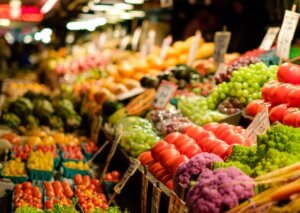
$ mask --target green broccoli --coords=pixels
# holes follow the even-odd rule
[[[42,118],[48,118],[52,114],[54,113],[54,109],[51,102],[45,99],[40,99],[36,101],[34,107],[34,113],[37,117]]]
[[[72,115],[66,118],[65,121],[65,125],[67,129],[72,130],[77,128],[80,127],[81,123],[81,117],[79,115],[75,114],[76,115]]]
[[[73,103],[70,100],[66,99],[60,99],[62,100],[57,100],[54,102],[55,114],[60,117],[64,118],[68,118],[68,117],[76,114]]]
[[[12,128],[16,128],[17,127],[21,124],[21,120],[20,119],[16,114],[12,113],[5,113],[7,114],[3,114],[2,117],[2,122],[6,125],[7,125]]]
[[[29,126],[34,127],[39,126],[40,122],[39,122],[38,118],[37,118],[32,115],[27,115],[24,120],[24,124]]]
[[[48,124],[51,128],[55,129],[59,129],[59,130],[63,129],[64,125],[63,121],[60,117],[52,115],[53,116],[48,117]]]
[[[32,103],[29,99],[21,97],[22,98],[19,98],[14,102],[11,103],[9,107],[9,111],[15,113],[17,116],[22,117],[32,113],[34,107]]]
[[[256,163],[257,160],[256,155],[256,151],[257,147],[255,146],[248,147],[246,146],[238,145],[234,145],[232,151],[232,152],[228,159],[230,161],[238,161],[242,163],[243,164],[250,165],[248,166],[253,167]]]
[[[215,162],[213,165],[213,169],[222,168],[227,168],[233,166],[238,168],[244,172],[246,174],[250,175],[252,174],[252,170],[249,166],[238,161],[229,161],[227,162]]]

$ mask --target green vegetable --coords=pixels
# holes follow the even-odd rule
[[[48,119],[48,124],[51,128],[56,129],[63,129],[64,125],[63,121],[60,117],[52,115],[52,117],[51,115]]]
[[[69,206],[62,205],[56,204],[55,203],[53,209],[49,210],[45,210],[45,213],[78,213],[80,212],[76,210],[75,206],[77,202],[77,199],[73,198],[72,200],[72,204]]]
[[[81,123],[81,117],[79,115],[75,114],[73,115],[72,115],[66,118],[65,120],[65,124],[66,128],[70,129],[72,130],[77,128],[80,127]]]
[[[34,127],[39,126],[39,122],[40,123],[38,119],[39,118],[37,118],[32,115],[29,115],[25,117],[24,121],[25,121],[24,123],[29,126]]]
[[[42,118],[48,118],[52,114],[54,113],[54,109],[51,102],[45,99],[39,99],[41,100],[37,100],[34,105],[34,113],[37,117]]]
[[[107,116],[107,117],[112,115],[115,112],[124,106],[123,104],[116,101],[105,101],[103,104],[102,110],[103,116]]]
[[[32,113],[34,107],[32,103],[29,99],[21,97],[22,98],[19,98],[14,102],[11,103],[9,107],[9,111],[15,113],[17,116],[22,117]]]
[[[55,114],[60,117],[65,118],[66,118],[73,115],[77,114],[74,108],[74,106],[72,102],[70,100],[66,99],[61,99],[54,101]]]
[[[88,212],[91,213],[123,213],[121,212],[125,213],[129,213],[129,211],[125,210],[126,211],[122,211],[118,208],[120,207],[114,206],[112,207],[110,207],[104,210],[99,208],[94,209]]]
[[[230,161],[239,161],[240,163],[249,165],[251,167],[255,166],[257,160],[256,155],[256,151],[257,147],[255,146],[250,147],[239,145],[234,145],[230,157],[227,159]]]
[[[125,108],[122,108],[118,110],[110,116],[108,120],[111,125],[114,126],[119,122],[119,120],[127,116],[127,112],[126,112]]]
[[[15,213],[43,213],[44,211],[40,209],[34,207],[26,206],[22,206],[24,207],[20,207],[16,209]]]
[[[16,114],[12,113],[7,113],[2,115],[2,120],[3,124],[7,125],[12,128],[16,128],[17,127],[21,124],[21,120],[20,119]]]
[[[252,171],[251,167],[238,161],[230,161],[226,163],[224,162],[215,162],[213,165],[213,169],[224,168],[232,167],[233,166],[238,168],[244,172],[245,174],[249,175],[253,172]]]

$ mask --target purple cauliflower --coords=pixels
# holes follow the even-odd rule
[[[187,188],[189,185],[192,178],[193,176],[196,180],[197,179],[200,173],[207,169],[210,169],[213,163],[216,162],[223,162],[223,160],[218,156],[214,154],[210,153],[203,152],[203,153],[198,154],[193,157],[187,162],[180,165],[177,170],[175,174],[173,179],[174,185],[174,190],[178,192],[179,184],[181,184],[183,188]]]
[[[200,174],[198,178],[197,183],[191,189],[188,193],[186,199],[187,205],[190,209],[192,213],[216,213],[225,211],[234,207],[239,204],[239,202],[254,196],[254,180],[235,167],[230,167],[223,169],[224,168],[217,169],[213,171],[207,169]]]

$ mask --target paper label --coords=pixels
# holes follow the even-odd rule
[[[270,50],[278,33],[280,29],[279,27],[269,27],[259,47],[259,49],[266,50]]]
[[[148,49],[149,51],[148,50],[148,54],[151,53],[152,53],[155,43],[155,39],[156,35],[155,29],[154,31],[153,29],[149,31],[148,34],[148,38],[149,40],[148,45],[149,45]]]
[[[214,75],[215,77],[219,75],[224,73],[224,75],[227,71],[228,66],[224,63],[223,62],[219,64],[217,69]]]
[[[126,50],[127,45],[129,44],[130,38],[129,36],[125,36],[121,41],[120,48],[120,50]]]
[[[129,167],[124,174],[122,178],[116,185],[114,188],[115,193],[120,194],[120,193],[122,189],[128,181],[131,176],[135,173],[138,168],[140,164],[140,161],[136,159],[132,158],[131,161],[131,163]]]
[[[138,50],[138,46],[141,34],[141,29],[139,28],[137,28],[134,32],[131,44],[132,45],[132,49],[133,51],[137,51]]]
[[[257,139],[257,135],[265,133],[265,132],[270,126],[269,115],[267,106],[264,106],[264,110],[263,110],[256,115],[251,123],[247,128],[245,132],[245,137],[250,139],[252,143],[256,143]]]
[[[147,201],[148,189],[149,181],[146,175],[142,173],[142,183],[141,198],[141,211],[142,213],[146,213],[147,211]]]
[[[106,41],[106,33],[101,33],[98,39],[98,47],[99,49],[103,49],[104,46]]]
[[[188,60],[188,64],[190,67],[193,63],[195,59],[197,51],[201,37],[201,35],[200,31],[197,31],[191,44],[190,50],[189,51]]]
[[[159,213],[160,202],[161,194],[161,190],[160,188],[155,185],[157,184],[153,184],[152,196],[151,205],[151,213]]]
[[[215,48],[213,57],[215,62],[219,64],[220,63],[224,62],[224,56],[227,51],[229,44],[231,36],[231,33],[226,31],[219,31],[221,32],[216,32],[215,35],[214,40],[215,44]]]
[[[282,25],[279,33],[277,45],[277,54],[281,59],[288,60],[289,58],[291,43],[293,39],[294,35],[298,22],[299,18],[299,14],[291,11],[286,10],[285,13]]]
[[[163,61],[164,60],[167,54],[167,52],[172,42],[172,36],[167,36],[163,41],[161,50],[160,57]]]
[[[168,213],[172,213],[176,212],[177,213],[181,213],[185,212],[185,202],[183,201],[172,191],[172,192],[169,199],[169,204]]]
[[[164,109],[167,105],[172,97],[175,93],[178,87],[176,84],[163,80],[159,86],[157,90],[156,95],[153,102],[152,106],[157,109]]]

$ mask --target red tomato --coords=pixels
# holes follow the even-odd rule
[[[151,154],[154,160],[155,159],[157,162],[158,160],[158,156],[160,153],[162,151],[172,146],[170,145],[172,144],[169,144],[163,140],[161,140],[157,142],[155,146],[151,149]]]
[[[216,139],[216,137],[213,132],[207,131],[205,131],[201,133],[197,136],[199,139],[200,140],[196,140],[196,142],[202,149],[201,145],[201,141],[207,138]]]
[[[288,94],[288,103],[289,107],[300,107],[300,87],[298,86],[296,87],[295,88],[295,89]]]
[[[269,114],[269,117],[272,123],[277,121],[281,122],[283,121],[283,117],[288,113],[288,109],[286,104],[281,104],[277,106],[274,106],[271,110]]]
[[[104,178],[106,181],[113,181],[113,178],[111,174],[109,173],[107,173]]]
[[[225,144],[223,143],[225,142],[218,139],[210,138],[206,138],[202,140],[201,141],[200,147],[202,148],[203,152],[211,152],[214,148],[220,144]]]
[[[244,137],[242,135],[238,134],[231,134],[230,136],[225,139],[225,141],[228,145],[237,144],[242,145],[244,140]]]
[[[47,197],[51,198],[54,197],[55,197],[54,190],[47,190],[46,193]]]
[[[269,100],[270,102],[271,96],[273,92],[280,84],[278,81],[270,81],[266,83],[265,83],[262,89],[262,95],[264,100],[268,102]]]
[[[33,190],[33,196],[40,199],[42,198],[42,194],[39,188],[38,187],[34,187]]]
[[[168,169],[172,175],[174,175],[178,167],[183,163],[188,161],[189,160],[187,156],[183,155],[181,155],[177,157],[173,162],[170,168],[169,166]]]
[[[230,128],[228,124],[224,123],[220,123],[217,127],[217,128],[214,129],[213,132],[217,138],[222,132],[223,132],[229,129]]]
[[[14,189],[15,190],[21,190],[22,188],[22,184],[15,184]]]
[[[84,175],[82,179],[83,181],[84,186],[85,185],[89,185],[91,181],[91,180],[90,176],[86,175]]]
[[[218,127],[219,123],[212,122],[214,123],[209,123],[203,126],[203,127],[205,130],[213,132],[215,128],[216,129]]]
[[[158,155],[159,162],[166,162],[170,159],[175,158],[180,155],[180,152],[174,148],[170,148],[172,149],[167,149],[161,152],[159,156]]]
[[[166,182],[172,179],[172,175],[171,174],[167,174],[161,178],[161,182],[165,184],[168,183]]]
[[[235,134],[235,131],[233,129],[229,129],[229,130],[222,132],[223,133],[219,135],[218,139],[225,141],[226,141],[226,137],[227,138],[233,134]]]
[[[75,174],[74,179],[76,185],[78,185],[82,184],[83,180],[82,181],[82,176],[79,174]]]
[[[169,180],[166,184],[167,187],[171,190],[173,190],[173,180]]]
[[[120,178],[120,172],[116,171],[112,171],[111,174],[113,178],[118,179]]]
[[[275,105],[281,104],[288,103],[288,96],[291,91],[293,91],[294,87],[293,85],[284,83],[278,86],[277,87],[271,95],[271,97],[270,101],[272,105],[273,106],[277,106]]]
[[[182,135],[179,135],[175,141],[173,141],[173,145],[177,147],[178,148],[186,143],[186,141],[192,140],[191,139],[188,135],[184,134],[180,134]]]
[[[296,84],[300,84],[300,66],[295,64],[289,63],[285,63],[281,65],[280,64],[277,74],[277,79],[281,82]]]
[[[172,143],[182,134],[178,132],[174,132],[169,134],[164,138],[165,141],[169,143]]]
[[[289,107],[288,112],[283,118],[283,124],[290,126],[296,127],[294,126],[296,126],[296,122],[297,116],[299,113],[299,109],[297,108],[290,108]]]
[[[229,147],[229,145],[228,145],[224,143],[225,144],[220,144],[215,147],[212,151],[212,153],[213,153],[221,157],[222,158],[224,157],[226,152],[227,152],[227,150]]]
[[[154,161],[153,157],[152,159],[151,151],[146,151],[148,152],[144,152],[140,154],[139,158],[138,158],[142,165],[148,165]]]
[[[22,184],[22,188],[23,190],[30,189],[33,187],[31,182],[25,182]]]
[[[155,163],[150,167],[149,168],[150,173],[154,175],[155,174],[159,171],[161,170],[165,170],[164,169],[160,163],[158,162]]]
[[[162,170],[158,170],[155,174],[153,174],[158,180],[162,180],[160,179],[167,174],[169,173],[164,169],[160,169]]]
[[[202,151],[200,147],[196,143],[192,143],[190,144],[186,144],[186,145],[181,147],[179,151],[180,151],[181,154],[185,155],[189,158],[191,158],[197,154],[201,153]]]
[[[91,178],[91,183],[95,185],[95,186],[99,186],[100,185],[100,181],[98,179],[94,178],[92,180]]]
[[[245,110],[247,114],[254,117],[256,114],[264,109],[264,101],[262,100],[253,100],[255,101],[251,101],[247,106]]]
[[[176,148],[177,149],[180,151],[181,148],[185,146],[195,144],[195,143],[194,139],[190,138],[187,136],[185,137],[183,138],[185,139],[180,140],[180,136],[177,140],[175,140],[173,144]]]

